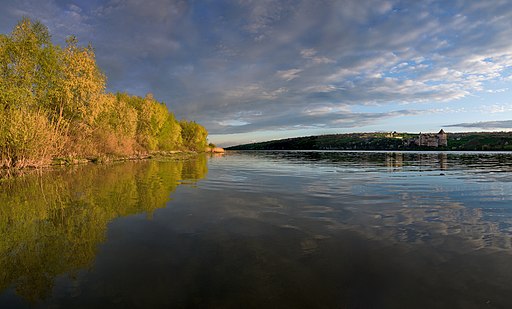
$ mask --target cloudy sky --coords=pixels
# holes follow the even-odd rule
[[[289,0],[145,0],[89,0],[75,1],[53,0],[0,0],[0,33],[9,33],[22,15],[37,19],[49,26],[55,43],[62,44],[66,36],[74,34],[84,44],[91,43],[95,48],[98,63],[108,78],[108,90],[143,95],[151,91],[158,100],[165,101],[178,118],[192,119],[204,125],[210,133],[210,141],[225,146],[241,143],[287,137],[331,133],[384,131],[431,132],[444,128],[448,131],[512,130],[512,1],[502,0],[473,1],[455,0],[451,1]]]

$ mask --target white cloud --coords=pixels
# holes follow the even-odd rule
[[[500,93],[505,92],[509,90],[509,88],[501,88],[499,89],[492,89],[486,90],[486,92],[491,93]]]
[[[453,127],[472,128],[476,128],[488,130],[505,129],[512,129],[512,120],[507,120],[503,121],[487,121],[468,123],[462,123],[447,125],[443,127]]]
[[[483,105],[479,107],[479,112],[483,114],[494,114],[501,113],[512,112],[512,104],[493,104],[491,105]]]
[[[336,61],[332,59],[325,57],[321,56],[323,57],[314,57],[310,59],[316,64],[328,64],[335,63]]]
[[[351,113],[350,107],[346,105],[340,104],[337,105],[333,104],[312,104],[308,106],[304,109],[303,113],[307,115],[314,116],[330,114],[335,113]]]
[[[283,79],[287,81],[290,81],[299,77],[298,73],[300,73],[304,70],[298,69],[288,69],[290,70],[277,71],[276,75]]]
[[[317,51],[315,49],[311,48],[309,49],[302,49],[300,53],[303,58],[311,60],[313,63],[318,64],[324,64],[335,63],[336,61],[327,57],[323,56],[315,56],[317,55]]]
[[[318,92],[322,93],[329,92],[333,92],[338,90],[342,90],[344,88],[333,86],[335,85],[317,85],[313,86],[305,87],[304,92],[309,93],[313,93]]]
[[[300,53],[302,57],[307,58],[311,58],[315,56],[317,52],[315,49],[311,48],[309,49],[302,49]]]
[[[217,123],[221,126],[243,126],[248,124],[250,123],[245,121],[239,120],[224,120]]]

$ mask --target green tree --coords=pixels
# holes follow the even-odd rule
[[[207,144],[207,136],[208,134],[205,128],[193,121],[183,120],[179,123],[182,129],[182,134],[183,146],[189,150],[198,151],[202,151],[206,148]]]
[[[1,122],[0,145],[1,165],[21,167],[39,162],[47,162],[57,152],[61,131],[50,119],[50,115],[46,108],[52,97],[58,75],[58,49],[51,44],[50,35],[47,28],[39,22],[32,22],[25,17],[16,26],[10,36],[0,35],[0,114]]]
[[[143,98],[126,94],[111,95],[105,92],[106,78],[97,65],[93,48],[79,46],[78,41],[74,36],[68,37],[65,49],[52,44],[49,30],[41,23],[24,17],[8,35],[0,35],[0,166],[21,166],[41,164],[56,156],[78,157],[99,156],[103,155],[124,156],[140,152],[182,149],[203,150],[206,143],[206,129],[196,123],[183,121],[179,124],[164,103],[158,101],[150,94]]]
[[[137,122],[137,111],[132,107],[125,100],[111,94],[105,94],[100,99],[104,101],[102,111],[97,118],[95,122],[95,129],[94,133],[96,149],[100,153],[108,155],[117,155],[126,156],[134,153],[136,144],[135,140],[136,136]]]
[[[179,149],[182,145],[181,127],[175,118],[173,113],[168,113],[167,118],[162,127],[158,135],[158,145],[160,150],[164,150],[166,151]]]
[[[74,36],[67,39],[67,46],[64,50],[63,57],[63,78],[62,83],[60,108],[59,113],[64,113],[66,117],[73,120],[77,119],[82,121],[91,126],[95,119],[102,110],[100,96],[104,94],[106,78],[96,65],[94,52],[92,47],[80,47],[77,45],[78,41]]]
[[[129,97],[129,100],[132,106],[136,109],[138,114],[137,131],[137,141],[142,148],[148,151],[158,150],[159,142],[162,138],[159,138],[161,131],[166,123],[169,119],[169,113],[166,105],[155,100],[152,94],[147,94],[145,98],[136,97],[136,96]],[[171,127],[165,130],[172,130],[172,124]]]

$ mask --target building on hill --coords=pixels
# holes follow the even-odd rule
[[[389,133],[384,137],[389,138],[403,139],[403,136],[395,131],[390,133]]]
[[[447,145],[447,134],[442,128],[437,135],[438,137],[438,145],[446,147]]]
[[[437,134],[430,133],[424,134],[425,133],[420,133],[418,137],[413,141],[416,146],[433,147],[446,147],[447,145],[447,135],[442,128]]]

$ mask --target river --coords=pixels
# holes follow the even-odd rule
[[[270,151],[266,152],[230,152],[221,156],[200,156],[184,160],[138,161],[99,165],[87,165],[43,171],[0,181],[0,308],[511,308],[512,301],[512,153],[365,152]]]

